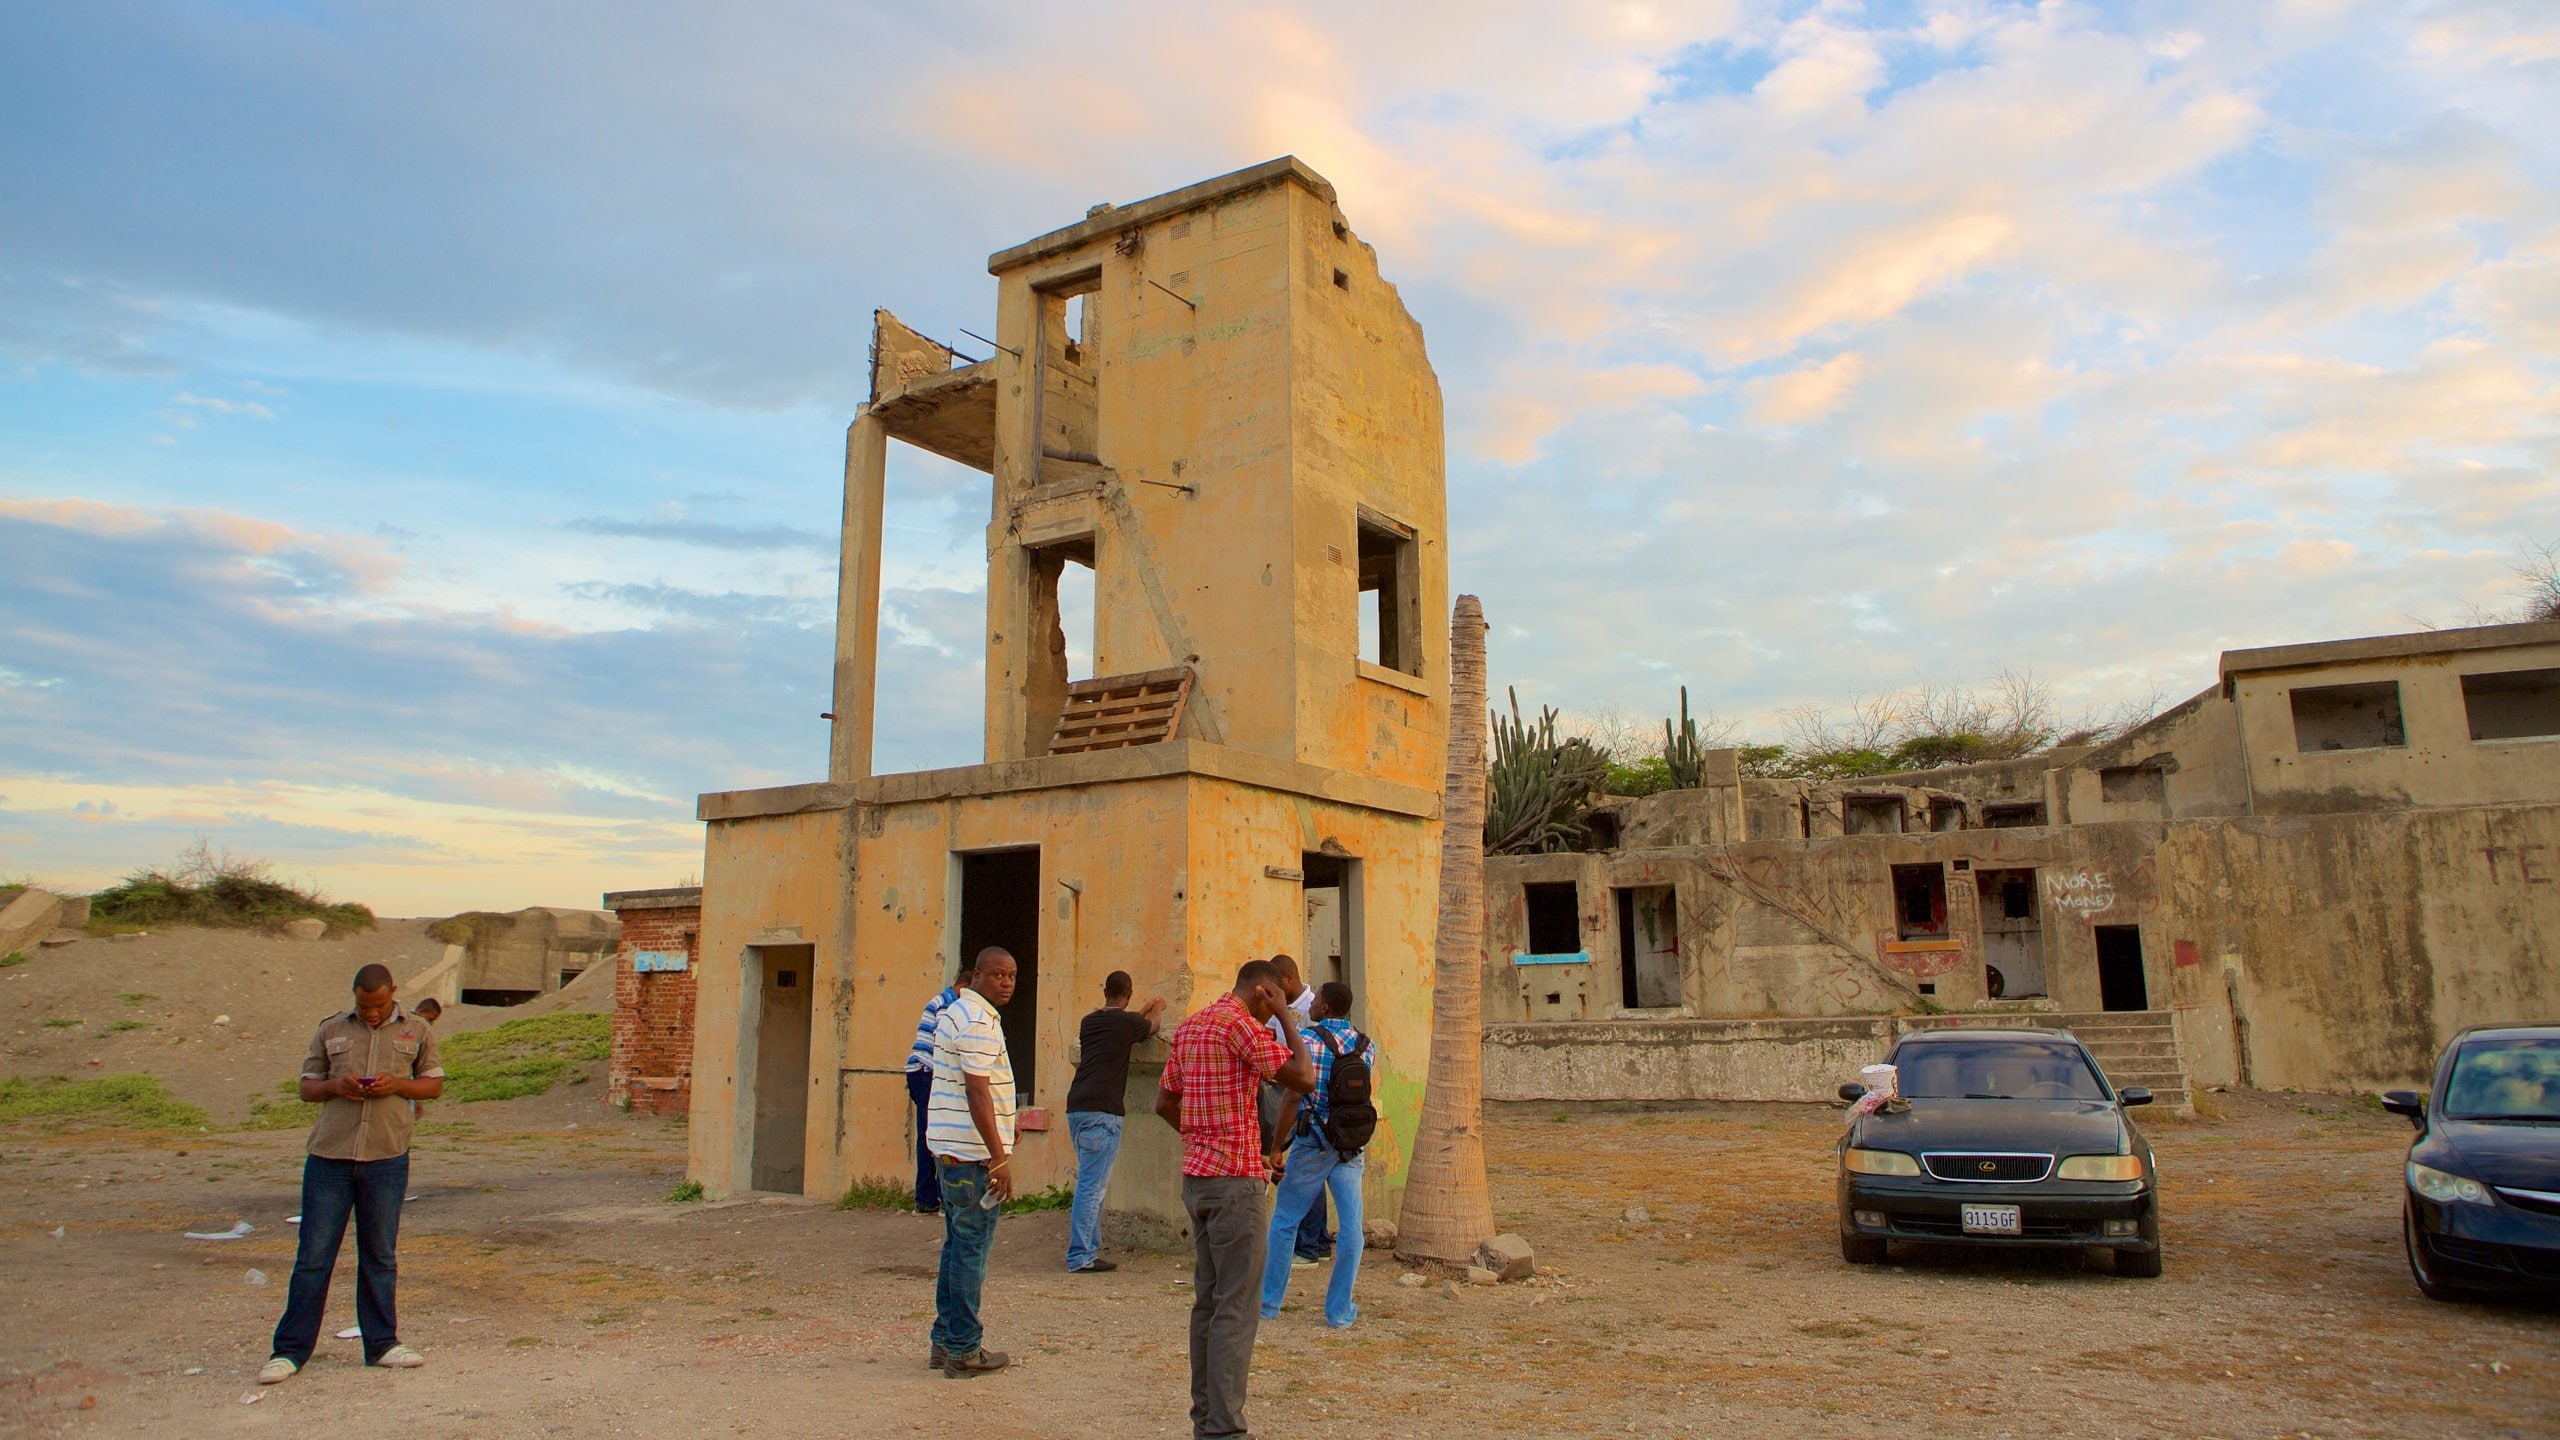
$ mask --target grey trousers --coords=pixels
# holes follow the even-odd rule
[[[1182,1197],[1195,1238],[1194,1300],[1189,1327],[1193,1433],[1200,1438],[1245,1434],[1244,1414],[1252,1353],[1258,1327],[1260,1292],[1265,1255],[1269,1185],[1259,1178],[1183,1178]]]

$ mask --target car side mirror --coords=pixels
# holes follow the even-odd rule
[[[2146,1105],[2153,1103],[2153,1095],[2147,1087],[2134,1086],[2121,1088],[2118,1093],[2119,1105],[2126,1107]]]
[[[2401,1089],[2382,1092],[2379,1097],[2383,1110],[2407,1117],[2415,1127],[2423,1128],[2425,1112],[2425,1098],[2415,1091]]]
[[[1848,1082],[1840,1085],[1837,1092],[1839,1098],[1844,1101],[1854,1102],[1864,1097],[1867,1092],[1863,1085],[1855,1082]]]

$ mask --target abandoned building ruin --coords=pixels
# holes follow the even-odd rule
[[[1904,1029],[1962,1023],[2066,1024],[2089,1042],[2113,1078],[2185,1107],[2196,1084],[2341,1090],[2422,1080],[2441,1042],[2466,1025],[2560,1014],[2560,653],[2560,623],[2491,626],[2225,652],[2216,684],[2109,743],[2001,762],[1836,782],[1745,778],[1732,751],[1710,752],[1706,785],[1601,805],[1591,851],[1488,860],[1486,1094],[1507,1099],[1823,1099]]]
[[[974,360],[879,311],[872,340],[872,393],[848,432],[832,740],[824,781],[700,797],[708,829],[691,987],[690,1174],[712,1191],[840,1195],[856,1177],[907,1177],[914,1150],[902,1070],[921,1005],[984,945],[1016,955],[1020,987],[1002,1013],[1022,1108],[1015,1183],[1030,1192],[1072,1180],[1076,1159],[1062,1116],[1077,1022],[1118,968],[1181,1016],[1227,989],[1240,962],[1285,950],[1358,992],[1355,1020],[1381,1044],[1380,1128],[1366,1176],[1376,1214],[1396,1212],[1428,1062],[1430,949],[1435,928],[1438,794],[1446,743],[1446,568],[1441,397],[1417,327],[1315,171],[1287,157],[1087,218],[994,255],[993,354]],[[884,484],[892,440],[989,475],[984,763],[918,773],[872,774]],[[1111,1206],[1179,1221],[1177,1139],[1167,1126],[1132,1122],[1110,1193]],[[1092,676],[1070,673],[1058,588],[1067,566],[1092,572]],[[1132,1115],[1151,1111],[1164,1044],[1142,1046],[1128,1081]]]

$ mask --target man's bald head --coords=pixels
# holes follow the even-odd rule
[[[395,987],[394,977],[387,966],[379,963],[370,963],[362,967],[355,973],[352,989],[358,992],[390,989]]]

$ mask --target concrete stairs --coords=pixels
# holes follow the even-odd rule
[[[2026,1027],[2067,1029],[2080,1039],[2096,1058],[2110,1083],[2118,1088],[2137,1086],[2150,1089],[2156,1106],[2192,1115],[2192,1085],[2185,1069],[2173,1013],[2164,1009],[2139,1011],[1984,1013],[1904,1018],[1899,1024],[1905,1029]]]

